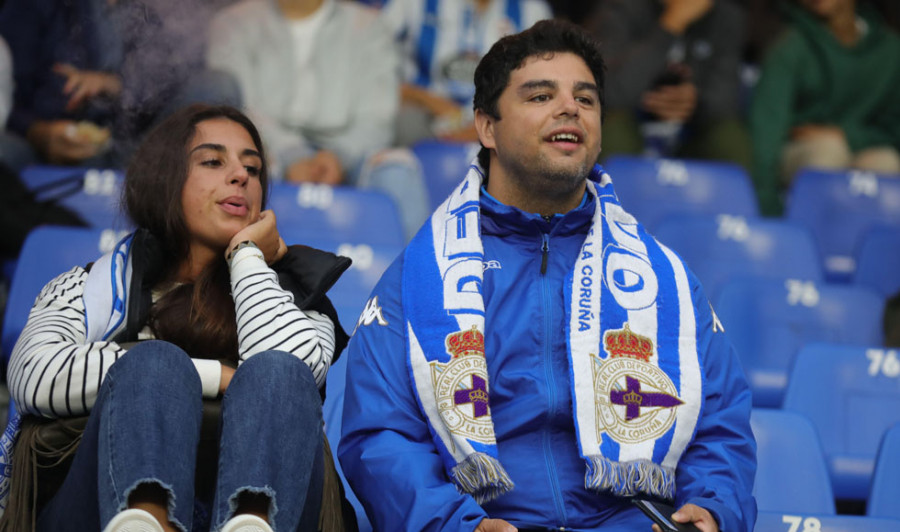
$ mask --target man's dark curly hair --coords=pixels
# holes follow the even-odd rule
[[[601,119],[605,106],[604,84],[605,74],[605,66],[600,50],[600,44],[583,29],[569,22],[558,20],[542,20],[523,32],[505,37],[496,42],[478,64],[474,76],[475,90],[474,109],[479,110],[496,119],[500,119],[497,103],[500,96],[508,85],[511,72],[522,67],[527,59],[534,56],[549,58],[555,53],[572,53],[582,58],[593,75],[598,92],[601,112]],[[483,146],[478,155],[479,162],[486,171],[489,163],[489,151]]]

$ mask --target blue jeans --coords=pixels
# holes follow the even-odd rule
[[[103,382],[72,465],[59,491],[44,507],[39,515],[37,531],[69,531],[100,530],[119,512],[127,507],[129,494],[141,484],[159,484],[169,495],[169,519],[183,531],[191,530],[194,507],[194,477],[202,416],[201,383],[191,360],[180,348],[162,341],[139,342],[111,367]],[[212,530],[217,530],[231,517],[240,494],[263,494],[269,497],[269,520],[276,532],[317,529],[323,473],[321,400],[312,373],[302,361],[287,353],[272,351],[256,354],[238,368],[222,400],[218,467],[212,511]]]

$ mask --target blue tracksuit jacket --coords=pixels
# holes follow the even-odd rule
[[[486,311],[485,347],[491,388],[490,405],[496,432],[500,459],[516,486],[512,491],[480,507],[471,496],[459,493],[447,476],[414,393],[407,364],[401,291],[402,256],[391,265],[376,287],[349,347],[346,389],[339,457],[346,476],[377,531],[472,531],[484,517],[501,518],[520,528],[587,531],[651,531],[651,521],[626,499],[589,491],[584,487],[585,463],[578,453],[572,412],[564,317],[563,281],[572,269],[594,210],[594,201],[586,199],[579,208],[549,220],[501,204],[482,191],[482,236],[485,253],[483,294]],[[723,532],[752,532],[757,507],[751,493],[756,466],[755,443],[749,424],[751,394],[736,356],[695,277],[689,273],[697,319],[703,331],[697,339],[706,395],[695,438],[683,455],[676,472],[676,508],[690,502],[708,509],[717,519]]]

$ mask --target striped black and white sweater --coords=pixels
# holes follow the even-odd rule
[[[11,356],[8,374],[10,392],[20,412],[52,418],[85,415],[93,406],[101,384],[109,368],[127,350],[114,341],[87,341],[86,314],[84,292],[89,273],[84,268],[76,267],[49,282],[38,296]],[[249,246],[238,251],[232,261],[230,269],[232,292],[236,308],[240,364],[257,353],[269,350],[287,351],[303,360],[311,369],[320,388],[324,386],[326,374],[336,350],[336,331],[340,351],[347,340],[344,332],[326,313],[298,308],[294,293],[282,287],[277,273],[265,263],[259,250]],[[193,359],[202,383],[204,397],[216,397],[222,368],[218,360]],[[347,258],[333,270],[324,292],[349,265]]]

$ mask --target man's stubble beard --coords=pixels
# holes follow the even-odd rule
[[[565,166],[553,164],[541,154],[530,168],[522,164],[518,173],[520,183],[524,190],[536,197],[565,201],[582,188],[594,164],[584,161]]]

